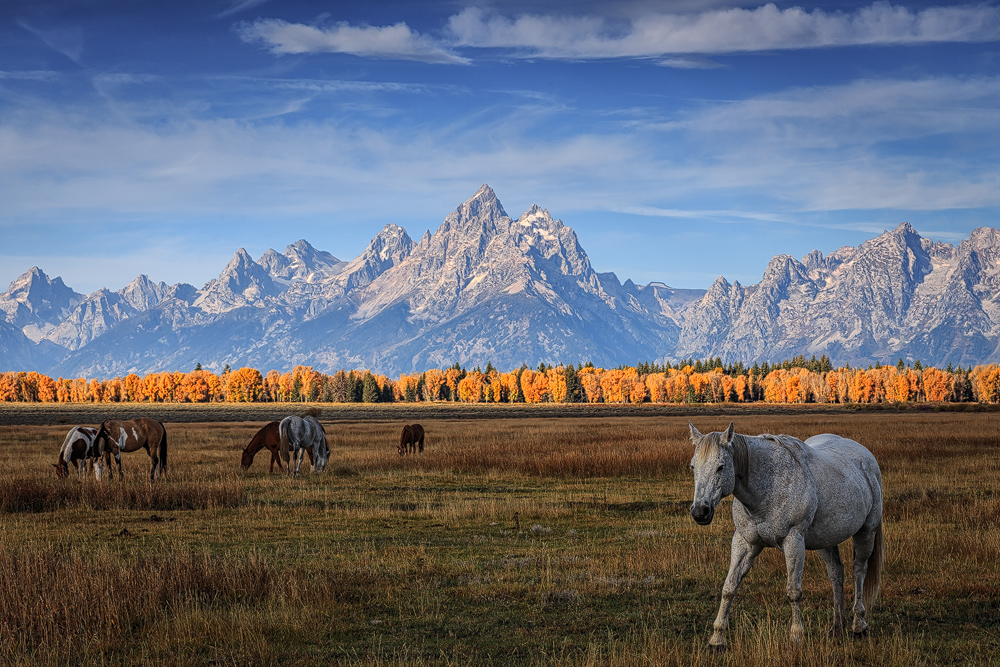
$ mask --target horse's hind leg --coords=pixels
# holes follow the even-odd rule
[[[719,610],[713,625],[713,633],[709,641],[710,649],[717,651],[723,651],[727,648],[725,634],[728,627],[728,619],[731,605],[742,580],[750,569],[756,557],[761,551],[760,545],[751,545],[736,531],[732,539],[730,568],[723,587]]]
[[[852,627],[852,631],[855,636],[862,636],[867,633],[866,612],[863,599],[863,589],[868,567],[868,562],[875,545],[875,531],[863,529],[853,536],[854,560],[853,566],[854,588],[854,602],[853,609],[854,617]]]
[[[834,612],[833,623],[830,633],[832,637],[838,637],[843,634],[845,613],[844,606],[845,602],[844,593],[844,571],[838,545],[827,549],[818,550],[818,554],[826,567],[833,590],[833,606]]]

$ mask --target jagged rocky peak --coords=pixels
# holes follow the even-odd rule
[[[68,307],[70,302],[82,300],[83,295],[77,293],[65,285],[60,277],[50,278],[36,265],[11,282],[5,296],[32,305],[37,306],[46,301],[54,307]]]
[[[252,259],[244,248],[240,248],[216,280],[211,280],[204,287],[194,304],[211,310],[225,309],[244,305],[248,305],[274,293],[275,287],[273,280],[266,270]]]
[[[366,249],[364,255],[372,258],[376,257],[383,262],[390,262],[393,266],[406,258],[410,253],[413,247],[413,242],[404,229],[395,224],[390,223],[384,226],[382,230],[375,236]]]
[[[1000,256],[1000,230],[988,227],[981,227],[972,231],[969,237],[968,243],[971,249],[976,251],[982,257],[987,257],[991,262],[995,262]]]
[[[765,284],[773,284],[786,286],[811,282],[804,265],[788,254],[784,254],[773,257],[768,264],[761,282]]]
[[[164,282],[153,283],[145,274],[141,274],[125,287],[117,292],[127,303],[137,311],[142,312],[154,307],[164,298],[168,291],[168,287]]]
[[[403,228],[391,223],[386,225],[372,240],[361,255],[346,265],[343,271],[335,280],[348,291],[367,285],[377,278],[409,257],[414,247],[412,240]]]
[[[281,254],[272,249],[267,250],[261,257],[258,263],[263,267],[266,272],[274,278],[286,280],[305,280],[311,282],[318,278],[335,275],[347,264],[330,253],[325,251],[318,250],[305,240],[301,239],[290,245],[286,246],[285,252]]]
[[[316,271],[325,269],[342,262],[330,253],[325,251],[320,251],[315,248],[304,239],[301,239],[286,247],[285,255],[290,261],[293,266],[300,264],[309,271]]]
[[[480,234],[487,238],[494,236],[499,228],[509,226],[510,219],[495,193],[488,185],[484,184],[472,197],[464,202],[453,212],[447,216],[438,231],[443,232],[454,232],[470,234]]]
[[[548,210],[543,208],[534,203],[529,209],[518,218],[518,224],[527,227],[533,227],[538,229],[551,230],[557,230],[563,226],[562,220],[554,220]]]

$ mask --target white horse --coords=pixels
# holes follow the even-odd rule
[[[103,474],[103,466],[101,462],[102,449],[96,442],[97,429],[89,427],[77,426],[71,429],[65,438],[60,450],[57,461],[54,465],[58,478],[67,478],[69,464],[73,463],[81,482],[88,467],[93,467],[96,480],[101,481]]]
[[[824,564],[833,587],[834,613],[832,636],[842,635],[844,625],[844,573],[838,545],[853,536],[854,616],[852,631],[857,637],[867,632],[866,609],[878,599],[884,554],[882,519],[883,498],[880,469],[873,455],[859,443],[833,434],[816,435],[803,442],[790,436],[763,435],[756,437],[735,434],[732,422],[726,431],[703,435],[689,422],[691,439],[696,448],[691,464],[695,481],[694,500],[689,512],[699,525],[711,524],[715,509],[724,496],[734,495],[732,510],[735,527],[731,548],[731,561],[709,644],[714,650],[725,650],[729,611],[741,581],[764,546],[778,548],[785,556],[787,575],[786,592],[792,607],[791,640],[799,644],[803,633],[799,603],[802,597],[801,584],[806,549],[817,551]]]
[[[329,451],[324,430],[322,426],[314,415],[308,413],[302,417],[292,416],[284,418],[279,425],[280,444],[279,449],[280,457],[290,475],[299,476],[302,463],[306,449],[310,449],[312,453],[313,464],[312,468],[314,472],[323,472],[329,456]],[[294,461],[294,471],[289,462],[289,452],[291,448]]]

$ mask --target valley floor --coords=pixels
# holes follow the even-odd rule
[[[25,427],[6,405],[0,412],[0,661],[6,664],[346,664],[785,665],[955,665],[996,663],[1000,650],[1000,439],[993,412],[743,410],[717,407],[604,414],[528,408],[492,413],[457,407],[441,412],[362,406],[323,412],[332,452],[328,471],[292,479],[267,472],[268,452],[261,452],[248,472],[239,471],[240,451],[263,421],[301,410],[301,406],[249,406],[244,414],[163,413],[170,444],[168,475],[150,485],[146,480],[150,459],[142,452],[124,455],[125,481],[56,480],[51,465],[69,424],[100,420],[96,412],[56,410],[36,414]],[[690,518],[689,417],[702,432],[724,429],[732,418],[739,432],[808,435],[830,431],[859,440],[876,453],[884,475],[887,554],[882,600],[869,614],[870,634],[861,640],[827,638],[832,615],[829,584],[819,558],[809,554],[804,577],[806,640],[800,650],[790,650],[783,558],[775,551],[762,553],[738,594],[731,623],[730,652],[720,657],[707,653],[707,642],[728,564],[732,524],[726,500],[712,526],[698,527]],[[400,458],[395,447],[402,424],[419,419],[428,433],[424,454]],[[849,569],[850,548],[841,552]]]

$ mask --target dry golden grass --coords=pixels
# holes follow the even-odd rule
[[[1000,530],[1000,445],[991,413],[738,414],[739,432],[839,433],[868,445],[879,459],[885,477],[887,561],[882,601],[870,614],[871,634],[862,641],[827,638],[831,601],[824,569],[815,555],[807,558],[803,607],[807,638],[800,650],[789,649],[783,560],[776,551],[762,553],[735,600],[728,655],[709,655],[706,645],[726,570],[732,524],[725,506],[712,526],[697,527],[686,513],[691,494],[685,417],[462,419],[421,419],[428,433],[426,453],[401,459],[395,451],[401,420],[324,421],[333,451],[326,475],[267,475],[268,453],[264,450],[248,473],[238,472],[240,450],[262,423],[168,424],[170,471],[150,485],[145,452],[124,455],[125,481],[56,480],[51,464],[68,426],[0,426],[0,664],[399,664],[734,665],[989,664],[1000,652]],[[726,428],[730,417],[701,416],[694,421],[703,432]]]

